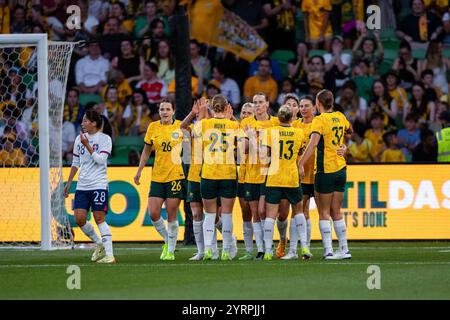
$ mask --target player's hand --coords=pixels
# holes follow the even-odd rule
[[[195,100],[192,108],[192,112],[195,116],[196,115],[199,113],[199,100]]]
[[[299,174],[301,179],[303,179],[305,175],[305,171],[303,165],[300,165],[299,168]]]
[[[66,184],[65,188],[64,186],[63,194],[66,199],[69,195],[69,191],[68,193],[70,186],[70,184]]]
[[[83,145],[86,146],[90,143],[89,142],[85,135],[84,135],[82,131],[80,131],[80,140]]]
[[[137,172],[134,178],[134,181],[136,185],[140,185],[140,181],[141,173],[139,172]]]
[[[345,154],[347,150],[347,146],[344,144],[340,146],[337,150],[337,152],[338,156],[343,157]]]

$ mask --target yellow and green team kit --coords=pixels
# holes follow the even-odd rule
[[[281,199],[287,199],[290,203],[295,205],[302,200],[302,191],[300,181],[297,161],[301,152],[301,148],[306,138],[303,130],[298,128],[281,126],[282,125],[271,128],[268,132],[268,136],[267,145],[270,149],[271,157],[271,161],[269,166],[265,185],[266,189],[266,203],[279,204]]]
[[[301,179],[302,189],[303,195],[306,195],[310,197],[314,197],[314,185],[315,163],[315,154],[308,159],[309,160],[305,163],[304,168],[305,176]],[[301,147],[301,154],[303,154],[308,144],[311,131],[312,122],[310,123],[304,123],[302,119],[298,119],[293,122],[293,127],[297,128],[302,129],[305,135],[305,138]]]
[[[170,198],[184,198],[185,188],[185,176],[183,170],[181,159],[181,155],[183,134],[180,128],[181,122],[175,119],[172,124],[163,124],[159,121],[152,122],[147,129],[144,142],[154,148],[155,152],[155,160],[152,172],[152,176],[149,197],[157,197],[165,199]]]
[[[319,133],[320,139],[316,149],[315,178],[315,190],[320,193],[344,192],[346,180],[346,162],[344,157],[340,157],[337,153],[337,149],[344,143],[344,134],[350,129],[350,125],[344,114],[337,112],[325,112],[313,119],[311,127],[311,133]]]

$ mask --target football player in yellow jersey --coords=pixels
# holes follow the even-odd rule
[[[169,101],[162,101],[159,106],[159,114],[162,120],[153,122],[149,125],[144,139],[145,145],[141,155],[139,167],[134,178],[135,183],[139,185],[142,171],[146,165],[153,148],[155,151],[155,161],[152,172],[152,178],[149,195],[148,206],[151,220],[156,229],[164,240],[163,251],[160,257],[161,260],[175,260],[174,253],[178,235],[178,219],[177,215],[180,203],[184,197],[185,187],[185,176],[183,170],[181,161],[182,133],[180,129],[181,122],[177,120],[173,120],[174,112],[174,105]],[[166,203],[166,208],[168,219],[168,230],[166,229],[164,221],[161,215],[161,209],[164,202]]]
[[[239,163],[238,180],[238,194],[240,206],[241,206],[243,223],[243,229],[244,243],[246,252],[239,260],[254,260],[253,251],[253,235],[252,216],[249,203],[245,198],[245,176],[247,160],[247,156],[243,155],[243,161]],[[251,103],[245,103],[241,109],[240,117],[241,121],[246,118],[254,116],[254,105]]]
[[[300,101],[294,96],[287,95],[285,99],[285,104],[290,106],[294,115],[293,127],[303,129],[305,136],[305,138],[301,147],[301,154],[303,153],[309,140],[309,135],[311,130],[311,126],[315,110],[313,98],[309,96],[305,96],[300,99]],[[314,196],[314,156],[311,156],[305,166],[305,175],[301,180],[303,199],[303,212],[305,216],[307,229],[307,246],[310,247],[311,231],[311,223],[309,213],[310,198]],[[280,259],[286,260],[297,259],[298,257],[297,253],[298,235],[296,229],[296,225],[293,215],[290,221],[290,248],[288,253]],[[302,118],[297,119],[297,113],[300,111]],[[280,211],[280,215],[285,213]]]
[[[261,154],[263,159],[265,154],[269,154],[270,163],[265,184],[266,217],[264,227],[264,239],[265,249],[264,260],[272,260],[273,254],[273,237],[275,220],[278,216],[280,203],[289,202],[293,207],[294,217],[297,230],[300,238],[302,250],[301,253],[303,258],[310,259],[311,255],[306,243],[306,221],[303,211],[302,194],[297,163],[302,143],[305,138],[303,130],[292,127],[292,119],[293,113],[291,107],[284,105],[279,108],[278,118],[281,125],[269,129],[266,148],[261,144]]]
[[[235,145],[239,149],[238,141],[242,140],[243,136],[240,132],[239,125],[237,122],[230,120],[232,113],[232,108],[225,97],[221,95],[217,95],[212,98],[211,104],[214,114],[213,118],[200,120],[199,127],[194,128],[194,137],[201,137],[202,141],[202,163],[200,189],[205,213],[205,219],[203,224],[205,247],[204,260],[211,260],[213,257],[213,248],[212,248],[215,225],[217,206],[217,199],[220,198],[221,202],[222,233],[223,237],[223,247],[221,260],[231,260],[230,250],[233,242],[232,235],[233,231],[232,216],[232,212],[237,192],[237,168],[235,158]]]
[[[250,141],[250,148],[248,151],[248,162],[246,167],[245,180],[245,198],[249,203],[250,208],[253,220],[253,231],[258,252],[255,259],[262,260],[264,256],[263,230],[265,215],[265,206],[264,183],[266,178],[267,164],[261,163],[259,156],[258,145],[260,140],[266,141],[267,137],[267,129],[279,124],[278,118],[272,117],[268,114],[269,101],[267,96],[263,93],[258,93],[253,98],[253,103],[255,108],[255,112],[254,116],[245,119],[241,121],[241,128],[244,130],[256,130],[256,136],[252,138],[255,141]]]
[[[314,185],[317,197],[319,214],[320,217],[319,226],[325,251],[324,256],[325,259],[347,259],[351,258],[347,243],[345,222],[340,211],[344,195],[346,180],[346,162],[342,154],[338,154],[338,150],[344,143],[344,135],[353,132],[350,124],[342,113],[333,110],[334,104],[334,98],[332,93],[327,90],[321,90],[316,97],[316,106],[321,114],[315,117],[312,122],[310,140],[299,162],[300,173],[303,177],[305,173],[304,167],[311,156],[316,152],[315,185]],[[332,234],[330,216],[333,220],[334,227],[339,243],[339,251],[335,254],[333,253],[332,242]]]

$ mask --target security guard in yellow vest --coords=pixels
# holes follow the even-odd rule
[[[439,118],[442,122],[443,129],[437,132],[436,135],[438,147],[438,156],[437,158],[438,162],[446,162],[450,163],[450,111],[442,112]]]

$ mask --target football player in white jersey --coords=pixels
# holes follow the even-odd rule
[[[107,167],[107,159],[111,152],[112,146],[111,138],[107,135],[101,132],[102,124],[102,118],[95,110],[87,110],[82,121],[82,126],[83,132],[75,140],[73,152],[73,160],[70,175],[64,190],[64,196],[68,198],[68,194],[73,178],[80,167],[80,172],[77,184],[74,203],[74,208],[75,220],[77,224],[81,229],[92,241],[96,243],[96,249],[92,256],[91,260],[98,263],[116,263],[113,253],[111,230],[105,220],[108,209],[108,190]],[[101,240],[93,227],[87,220],[87,214],[91,208],[101,236]]]

